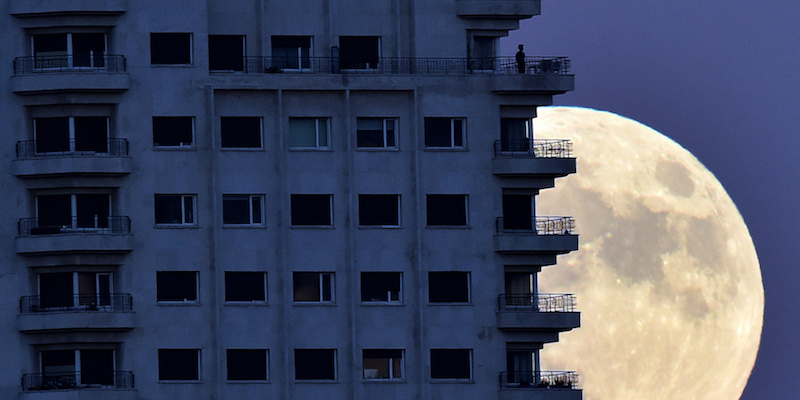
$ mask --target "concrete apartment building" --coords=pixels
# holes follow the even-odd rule
[[[578,249],[572,218],[535,215],[535,197],[576,168],[570,142],[534,140],[530,119],[556,95],[574,89],[568,58],[528,55],[521,72],[513,55],[499,58],[498,39],[540,11],[540,0],[204,0],[0,0],[0,53],[2,144],[3,242],[0,248],[1,340],[0,398],[33,400],[92,399],[501,399],[574,400],[582,397],[574,371],[541,371],[538,354],[580,323],[573,295],[539,293],[535,277],[542,267],[556,268],[556,256]]]

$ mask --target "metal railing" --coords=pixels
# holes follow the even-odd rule
[[[539,294],[502,294],[498,296],[498,305],[500,310],[527,311],[550,312],[574,312],[577,304],[575,296],[571,294],[538,293]]]
[[[560,216],[548,216],[544,217],[540,216],[539,217],[506,219],[502,217],[497,218],[496,223],[496,230],[498,234],[525,234],[548,235],[570,235],[574,234],[575,226],[575,222],[572,217]]]
[[[500,388],[507,388],[554,389],[576,389],[578,386],[578,374],[574,371],[514,371],[509,373],[504,371],[500,373]]]
[[[37,56],[17,57],[14,61],[14,75],[26,75],[37,74],[75,72],[98,73],[125,73],[127,68],[125,56],[121,55],[94,55],[90,53],[85,54],[71,55]]]
[[[110,293],[106,294],[73,295],[72,298],[52,298],[58,296],[45,296],[44,302],[41,295],[27,296],[20,297],[20,314],[30,314],[44,312],[64,311],[73,312],[128,312],[132,311],[133,300],[131,295],[126,293]]]
[[[76,233],[91,234],[130,234],[130,218],[126,216],[117,216],[95,215],[93,216],[64,218],[63,221],[55,221],[55,219],[50,219],[47,221],[42,221],[38,218],[21,218],[18,222],[18,234],[22,237],[41,235],[52,235]]]
[[[93,388],[116,389],[132,389],[134,386],[134,374],[130,371],[98,371],[91,373],[82,372],[66,373],[54,373],[50,374],[34,373],[24,374],[22,377],[22,387],[23,391],[57,390]]]
[[[494,142],[494,153],[495,157],[523,157],[546,158],[573,158],[573,145],[571,141],[567,139],[525,139],[523,140],[498,140]]]
[[[237,60],[228,60],[224,63],[232,66],[232,70],[212,70],[216,73],[239,72],[258,74],[280,73],[303,74],[362,74],[439,75],[500,74],[556,75],[568,75],[571,71],[570,60],[566,57],[526,57],[524,72],[520,73],[515,57],[477,58],[423,58],[391,57],[375,58],[371,60],[349,60],[337,57],[264,57],[245,56],[240,64]]]
[[[66,156],[82,156],[111,157],[121,157],[128,156],[129,152],[129,144],[127,139],[117,138],[112,138],[101,141],[84,141],[71,139],[56,143],[34,140],[18,141],[16,147],[16,154],[18,159],[27,159],[41,157]]]

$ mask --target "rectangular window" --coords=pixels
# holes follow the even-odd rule
[[[209,66],[209,70],[214,71],[244,71],[244,61],[246,53],[245,48],[246,43],[244,35],[208,35]]]
[[[400,221],[399,209],[400,201],[400,195],[375,195],[359,194],[359,225],[364,226],[400,226]]]
[[[403,379],[403,349],[363,349],[363,379],[388,380],[399,380]]]
[[[335,302],[334,289],[334,273],[318,272],[293,272],[294,298],[294,302],[308,302],[331,303]]]
[[[471,371],[472,357],[472,349],[430,349],[431,375],[431,379],[472,379]]]
[[[232,225],[263,225],[263,216],[262,208],[263,206],[263,195],[236,195],[231,194],[227,195],[223,195],[223,224]]]
[[[429,302],[434,303],[466,303],[470,301],[470,276],[469,272],[451,272],[429,272]]]
[[[56,33],[54,34],[40,34],[32,35],[32,43],[35,60],[35,68],[47,69],[52,68],[79,68],[83,67],[100,68],[105,67],[106,44],[107,38],[105,33]]]
[[[427,226],[466,226],[468,223],[467,200],[467,195],[443,195],[439,194],[435,195],[430,194],[426,196]]]
[[[200,349],[158,349],[158,379],[161,381],[196,381],[200,379],[200,373],[199,369],[200,363]]]
[[[268,380],[268,349],[226,349],[227,380],[232,381],[264,381]]]
[[[224,148],[262,148],[262,117],[221,117],[221,146]]]
[[[155,225],[195,225],[196,223],[194,216],[195,212],[196,195],[170,194],[154,194]]]
[[[505,231],[511,231],[515,230],[522,231],[533,231],[534,227],[534,196],[526,194],[503,194],[502,199],[503,212],[502,229]]]
[[[501,118],[501,151],[519,151],[526,152],[530,150],[531,142],[533,138],[532,129],[532,120],[524,118]]]
[[[111,349],[83,349],[73,350],[51,350],[39,352],[41,366],[43,388],[54,389],[67,389],[74,388],[78,385],[94,385],[109,386],[114,385],[114,369],[115,351]]]
[[[110,194],[66,194],[64,195],[43,195],[35,197],[38,222],[37,228],[55,228],[66,229],[65,233],[70,229],[100,229],[109,227],[110,205]],[[52,232],[48,229],[42,231],[37,229],[37,232],[42,233],[50,231],[50,233],[58,233],[63,231]]]
[[[291,194],[291,226],[332,226],[332,195],[328,194]]]
[[[185,303],[198,301],[198,272],[194,271],[157,271],[157,302],[181,302]]]
[[[402,291],[402,273],[398,272],[361,272],[361,302],[376,302],[397,303],[402,301],[401,295]]]
[[[267,276],[266,272],[251,272],[225,271],[225,302],[267,302],[266,292]]]
[[[430,148],[464,148],[465,122],[464,118],[451,118],[425,117],[425,147]]]
[[[66,153],[70,152],[91,153],[107,153],[109,149],[108,142],[109,130],[107,117],[56,117],[52,118],[34,118],[34,135],[37,153]]]
[[[271,68],[277,72],[283,69],[288,69],[293,70],[310,68],[311,42],[313,37],[309,36],[271,36],[272,54],[272,59]]]
[[[297,118],[293,117],[289,119],[289,147],[293,149],[329,149],[329,118]]]
[[[377,68],[380,57],[380,36],[339,36],[340,58],[340,69],[364,69]]]
[[[336,380],[336,349],[295,349],[295,380]]]
[[[62,311],[66,309],[77,308],[88,311],[93,311],[115,309],[123,309],[128,303],[121,296],[113,294],[113,281],[112,273],[108,272],[97,273],[93,272],[62,272],[57,273],[46,273],[38,274],[39,304],[32,304],[31,311],[45,311],[57,309]]]
[[[194,129],[194,117],[184,116],[167,117],[163,116],[155,117],[152,117],[153,139],[153,143],[154,147],[189,147],[193,145]]]
[[[151,65],[169,65],[192,64],[192,33],[150,33],[150,43]]]
[[[397,118],[357,118],[357,147],[364,148],[397,148]]]

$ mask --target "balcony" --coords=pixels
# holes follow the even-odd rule
[[[499,400],[582,400],[582,390],[578,388],[578,374],[573,371],[515,371],[513,372],[502,372],[499,379],[500,383]]]
[[[562,332],[571,330],[580,326],[580,313],[575,311],[576,303],[575,295],[570,294],[503,294],[498,297],[497,325],[499,329],[511,331],[549,331]]]
[[[496,233],[494,237],[495,251],[502,254],[541,255],[554,256],[560,254],[565,254],[578,249],[578,235],[574,233],[575,223],[573,217],[536,217],[520,219],[511,219],[497,218],[496,225]]]
[[[119,93],[129,89],[130,85],[130,77],[126,70],[126,61],[123,55],[101,55],[95,56],[89,54],[84,56],[65,55],[61,56],[45,56],[19,57],[14,60],[14,75],[11,79],[11,87],[13,92],[19,94],[31,94],[77,92],[108,93]]]
[[[535,140],[499,140],[494,142],[494,157],[492,161],[492,171],[495,176],[507,178],[531,178],[544,180],[542,188],[553,187],[555,178],[563,177],[576,172],[576,160],[573,156],[573,146],[570,140],[533,139]]]
[[[133,245],[133,238],[130,232],[130,219],[126,216],[96,216],[92,217],[73,217],[65,224],[59,224],[49,223],[41,224],[38,218],[21,218],[18,223],[18,236],[16,240],[16,250],[18,254],[25,255],[90,254],[115,254],[131,252]]]
[[[117,400],[132,400],[138,398],[134,389],[134,374],[129,371],[94,371],[90,373],[72,372],[42,374],[38,373],[23,374],[22,379],[22,392],[19,399],[35,400],[43,399],[92,400],[102,400],[110,398]]]
[[[65,141],[62,147],[36,141],[21,141],[17,143],[16,149],[17,159],[13,162],[14,174],[19,177],[28,178],[63,176],[122,176],[128,174],[132,171],[132,165],[128,150],[129,146],[127,139],[116,138],[94,143],[78,143],[74,140]]]
[[[76,15],[118,15],[126,12],[127,7],[126,0],[63,0],[56,2],[49,0],[13,0],[9,2],[10,14],[14,16],[23,18]]]
[[[27,333],[50,333],[70,331],[123,331],[133,329],[135,325],[131,295],[123,293],[75,295],[71,297],[59,298],[55,295],[47,296],[25,296],[20,299],[19,331]]]
[[[501,18],[526,19],[541,13],[541,0],[456,0],[456,11],[459,16],[466,18],[477,18],[481,19],[490,18]]]

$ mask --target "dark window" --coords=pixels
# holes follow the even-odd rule
[[[153,144],[157,147],[184,147],[193,145],[194,117],[152,117],[153,135]]]
[[[299,302],[327,302],[329,303],[334,301],[334,290],[333,273],[311,272],[293,272],[294,297],[294,301]]]
[[[471,349],[430,349],[431,375],[431,379],[471,379]]]
[[[272,54],[272,62],[271,67],[276,70],[285,69],[293,69],[310,68],[311,36],[271,36]]]
[[[469,276],[469,272],[429,272],[429,301],[432,303],[461,303],[470,301]]]
[[[394,118],[357,118],[357,147],[370,148],[397,148],[397,128],[396,130],[397,120]]]
[[[502,228],[505,230],[519,230],[528,231],[533,230],[533,196],[521,194],[504,194],[502,198],[503,212],[503,223]]]
[[[68,272],[66,273],[48,273],[39,275],[39,286],[40,302],[39,306],[44,309],[51,308],[74,307],[73,274]]]
[[[60,33],[58,34],[51,34],[33,35],[32,37],[36,68],[56,68],[89,67],[99,68],[104,67],[104,58],[106,51],[106,33]]]
[[[227,380],[258,380],[263,381],[268,379],[268,353],[266,349],[227,349]]]
[[[291,194],[291,225],[296,226],[327,226],[332,225],[332,216],[331,211],[332,195],[324,194]]]
[[[79,194],[75,195],[45,195],[36,197],[38,227],[94,228],[107,228],[110,211],[110,196],[106,194]],[[73,216],[73,204],[76,214]]]
[[[209,35],[208,39],[209,53],[209,70],[214,71],[244,71],[245,44],[245,36],[241,35]]]
[[[427,225],[432,226],[463,226],[467,225],[467,195],[426,195]]]
[[[263,196],[259,195],[223,195],[223,223],[237,225],[258,225],[262,224],[262,206]]]
[[[192,36],[190,33],[150,33],[151,64],[192,64],[191,46]]]
[[[399,218],[399,195],[369,195],[361,194],[359,197],[359,225],[366,226],[396,226],[400,225]]]
[[[41,370],[45,382],[55,381],[56,382],[63,382],[62,385],[68,388],[76,383],[75,356],[75,350],[51,350],[40,352]]]
[[[429,117],[425,119],[425,146],[431,148],[464,148],[464,119],[458,118],[439,118]]]
[[[329,122],[328,118],[294,118],[289,118],[289,147],[299,149],[325,149],[329,148],[328,128]]]
[[[295,349],[295,380],[336,380],[336,349]]]
[[[108,217],[110,214],[110,196],[106,194],[77,194],[75,198],[76,219],[77,227],[82,228],[108,228]]]
[[[379,61],[380,53],[380,36],[339,36],[340,54],[340,67],[343,69],[361,69],[376,68]]]
[[[159,271],[157,274],[157,300],[160,302],[195,302],[198,300],[197,289],[197,272],[191,271]]]
[[[158,349],[158,379],[162,381],[179,380],[189,381],[194,380],[199,380],[199,365],[200,349]]]
[[[71,148],[69,121],[69,117],[58,117],[54,118],[38,118],[34,119],[34,130],[37,153],[58,152],[69,152]]]
[[[402,273],[398,272],[361,272],[361,302],[401,302]]]
[[[225,301],[232,302],[266,302],[266,272],[241,272],[225,271]]]
[[[72,202],[71,195],[68,194],[64,195],[46,195],[36,196],[38,227],[72,227],[72,209],[71,204]]]
[[[261,127],[261,117],[221,117],[221,139],[223,148],[262,148]]]
[[[403,379],[403,350],[399,349],[363,349],[363,379],[380,379],[384,380]]]
[[[501,151],[527,151],[530,149],[532,134],[531,119],[509,118],[501,118]]]
[[[165,194],[156,194],[154,196],[155,224],[164,224],[191,225],[195,224],[194,218],[195,206],[195,195]]]
[[[75,150],[79,152],[89,152],[104,153],[108,152],[108,121],[106,117],[74,117],[75,133]]]
[[[40,118],[34,119],[36,151],[41,153],[50,152],[63,152],[104,153],[108,152],[108,117],[58,117],[56,118]]]
[[[114,381],[114,350],[110,349],[85,349],[79,351],[80,357],[80,383],[87,385],[95,384],[100,385],[113,385]]]

